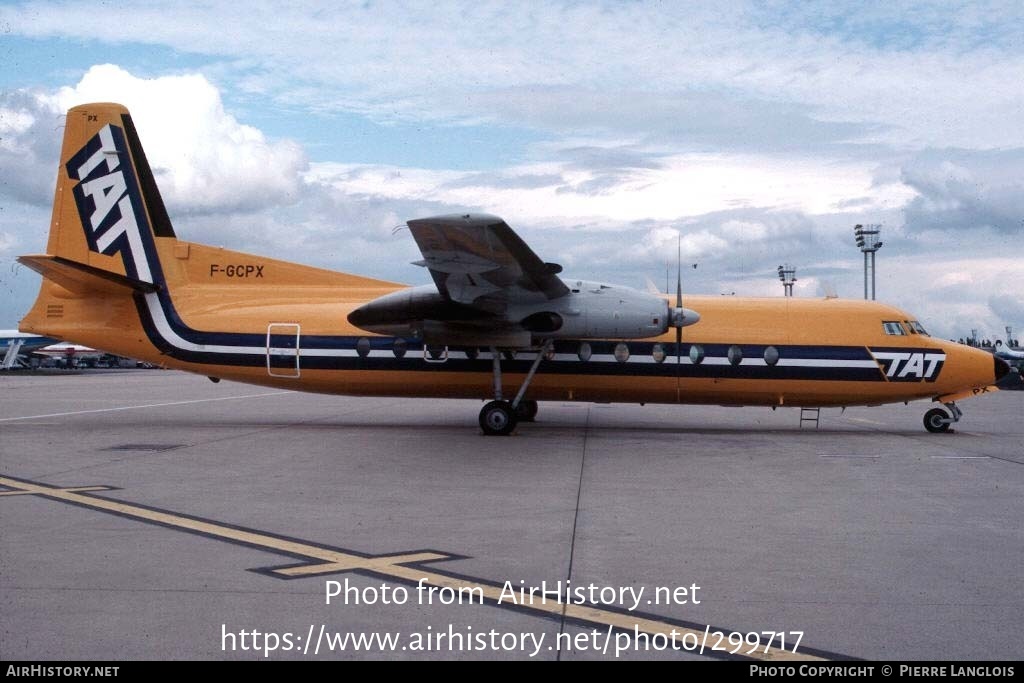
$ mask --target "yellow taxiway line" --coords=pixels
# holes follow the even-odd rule
[[[311,577],[350,571],[370,572],[406,583],[452,589],[456,593],[482,595],[489,603],[499,606],[510,604],[507,597],[499,603],[504,586],[485,580],[465,577],[423,567],[421,563],[452,559],[455,555],[431,551],[417,551],[385,555],[369,556],[227,525],[171,512],[84,494],[88,492],[112,490],[106,486],[57,487],[35,482],[0,476],[0,484],[10,490],[0,492],[0,496],[35,495],[169,527],[302,558],[309,562],[303,564],[260,570],[265,573],[283,578]],[[575,604],[550,600],[515,603],[515,609],[550,617],[563,617],[579,624],[663,636],[677,642],[706,642],[710,653],[709,630],[687,626],[647,615],[634,614],[588,604]],[[824,661],[825,657],[769,646],[760,646],[753,652],[742,651],[742,658],[766,661]]]

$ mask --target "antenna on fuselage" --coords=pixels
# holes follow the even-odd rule
[[[683,318],[682,307],[681,278],[681,233],[677,235],[677,288],[675,305],[676,309],[675,314],[679,318],[674,321],[676,324],[676,341],[677,365],[681,364],[682,316]]]
[[[677,283],[674,309],[670,313],[670,322],[676,329],[676,346],[677,364],[681,364],[682,350],[681,344],[682,340],[682,327],[697,323],[700,319],[700,314],[694,311],[683,308],[682,301],[682,290],[681,285],[682,273],[681,250],[681,233],[677,233]],[[697,266],[695,262],[693,266],[695,270]]]

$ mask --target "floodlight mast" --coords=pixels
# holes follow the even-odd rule
[[[864,299],[875,300],[875,283],[876,279],[875,272],[875,254],[883,244],[879,238],[881,225],[877,224],[868,225],[856,224],[854,230],[856,243],[864,255]]]
[[[795,267],[789,264],[784,265],[779,265],[777,269],[780,281],[784,284],[784,293],[786,297],[793,297],[793,285],[797,279],[795,277]]]

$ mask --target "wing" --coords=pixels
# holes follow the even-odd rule
[[[424,258],[415,263],[428,268],[439,292],[447,300],[493,312],[504,310],[509,304],[534,302],[559,298],[569,293],[569,289],[556,274],[562,271],[560,265],[543,262],[515,232],[500,218],[484,214],[454,214],[407,221],[408,226]]]

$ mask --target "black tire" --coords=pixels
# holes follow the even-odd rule
[[[496,400],[488,403],[481,409],[479,417],[479,424],[484,434],[490,436],[504,436],[510,434],[517,425],[516,415],[509,402]]]
[[[947,432],[951,424],[942,420],[948,420],[950,416],[944,409],[938,408],[933,408],[926,413],[923,420],[925,428],[930,432],[935,433]]]
[[[518,404],[516,411],[517,420],[523,422],[534,422],[538,411],[538,405],[537,401],[531,400],[523,400]]]

